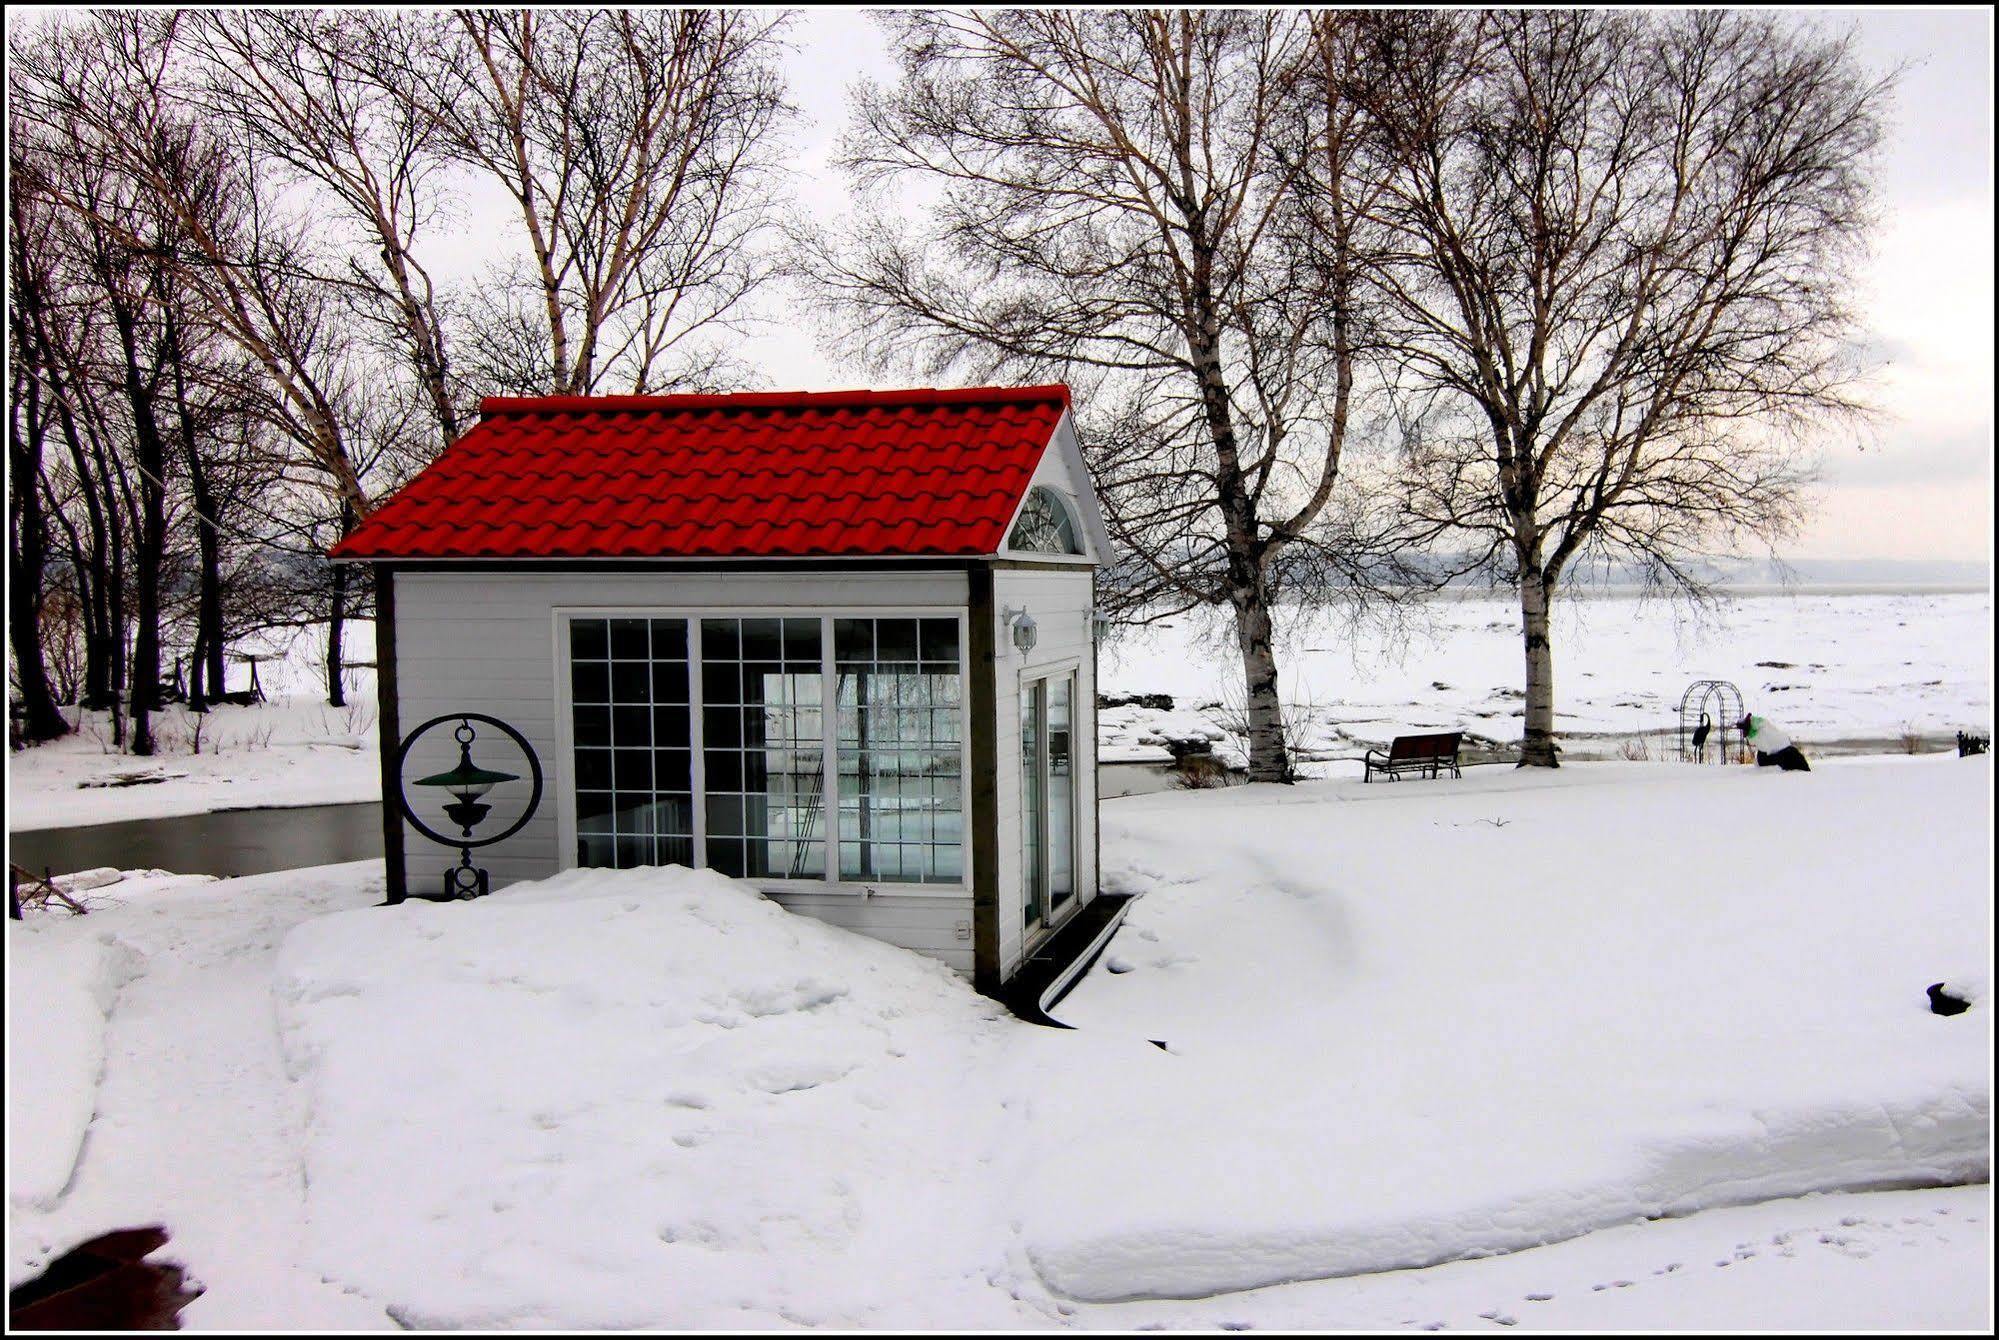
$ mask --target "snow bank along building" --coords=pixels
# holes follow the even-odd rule
[[[496,886],[582,866],[701,865],[750,882],[790,909],[938,957],[992,991],[1097,891],[1094,575],[1110,546],[1078,449],[1065,386],[1027,388],[485,400],[480,423],[370,516],[334,551],[335,560],[373,563],[378,586],[385,836],[390,898],[430,893],[455,855],[412,831],[395,804],[397,745],[417,723],[457,712],[484,712],[518,729],[541,758],[547,785],[539,810],[517,833],[478,854]],[[405,775],[457,758],[446,730],[414,747]]]

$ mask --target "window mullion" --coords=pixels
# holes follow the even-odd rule
[[[839,819],[838,766],[838,721],[837,672],[834,660],[833,618],[823,614],[820,618],[822,741],[822,806],[824,879],[829,883],[837,882],[840,876],[836,827]]]
[[[1049,734],[1050,677],[1038,679],[1035,697],[1038,787],[1038,804],[1040,812],[1039,873],[1038,886],[1040,919],[1044,928],[1048,926],[1052,909],[1052,779],[1050,775],[1052,750]]]
[[[686,620],[689,712],[690,776],[693,809],[692,826],[693,864],[695,868],[707,868],[709,864],[705,847],[707,802],[705,768],[705,731],[704,727],[702,631],[700,619],[691,617]]]

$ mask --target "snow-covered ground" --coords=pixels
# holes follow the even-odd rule
[[[206,1294],[184,1314],[190,1326],[1375,1326],[1989,1326],[1989,1189],[1879,1190],[1981,1180],[1989,1171],[1990,761],[1889,758],[1832,762],[1809,774],[1614,764],[1376,787],[1339,782],[1168,795],[1106,804],[1107,882],[1143,894],[1100,967],[1059,1010],[1076,1032],[1014,1022],[933,963],[789,914],[716,875],[671,870],[576,873],[467,904],[381,909],[373,864],[171,887],[137,880],[83,918],[47,915],[9,933],[11,1027],[33,1029],[55,995],[22,980],[99,981],[61,962],[87,942],[128,954],[102,1030],[102,1082],[79,1100],[90,1065],[9,1062],[11,1095],[44,1091],[51,1123],[95,1111],[63,1194],[10,1207],[10,1283],[68,1243],[110,1226],[163,1220]],[[1956,1019],[1929,1014],[1923,988],[1954,980],[1979,1002]],[[42,1185],[65,1142],[42,1140]]]
[[[1694,678],[1730,678],[1753,708],[1779,721],[1809,747],[1841,743],[1866,751],[1897,750],[1910,732],[1934,744],[1961,729],[1991,729],[1991,594],[1804,593],[1740,596],[1701,622],[1680,616],[1668,605],[1625,598],[1571,599],[1557,607],[1557,684],[1560,721],[1573,756],[1616,756],[1632,736],[1673,731],[1680,694]],[[367,801],[379,795],[373,671],[349,671],[350,708],[325,707],[320,630],[306,630],[260,672],[274,701],[263,707],[218,709],[202,727],[202,753],[190,753],[194,716],[174,709],[163,724],[170,748],[150,761],[113,753],[101,714],[79,736],[11,756],[9,827],[21,830],[247,807]],[[1521,671],[1516,612],[1504,598],[1481,596],[1423,602],[1402,630],[1352,629],[1324,620],[1289,627],[1281,649],[1284,691],[1312,774],[1343,775],[1342,760],[1409,730],[1461,729],[1501,742],[1517,741]],[[1103,651],[1102,688],[1107,694],[1168,694],[1172,711],[1120,706],[1099,714],[1101,756],[1108,761],[1161,761],[1167,739],[1210,737],[1225,757],[1238,753],[1225,724],[1238,673],[1231,649],[1188,619],[1169,627],[1123,633]],[[352,625],[349,657],[372,659],[372,625]],[[156,779],[123,788],[101,785],[129,774]],[[1646,748],[1662,758],[1669,743],[1655,735]]]
[[[1087,1036],[1165,1039],[1174,1054],[1121,1077],[1113,1102],[1084,1091],[1047,1100],[1037,1120],[1079,1135],[1042,1165],[1025,1232],[1041,1274],[1069,1295],[1099,1299],[1240,1289],[1284,1279],[1421,1265],[1470,1252],[1505,1251],[1642,1217],[1829,1189],[1982,1178],[1988,1159],[1990,1014],[1963,1030],[1927,1012],[1927,984],[1960,977],[1980,992],[1992,941],[1983,879],[1990,839],[1990,761],[1905,758],[1825,762],[1813,773],[1612,763],[1576,765],[1554,774],[1481,768],[1460,782],[1330,783],[1149,796],[1105,809],[1106,884],[1142,893],[1107,959],[1060,1011]]]
[[[374,671],[365,667],[345,673],[347,707],[326,705],[322,632],[313,628],[281,643],[278,657],[259,666],[259,679],[270,701],[253,707],[219,706],[202,715],[172,705],[155,720],[161,751],[146,759],[116,751],[106,713],[85,713],[81,730],[56,742],[13,753],[8,762],[8,825],[11,831],[163,817],[238,808],[343,803],[377,798],[380,789]],[[363,620],[350,626],[347,656],[364,661],[373,657],[373,624]],[[247,670],[231,665],[230,688],[246,687]]]
[[[1906,732],[1946,740],[1959,729],[1991,730],[1992,604],[1988,593],[1771,594],[1731,598],[1712,615],[1697,619],[1662,602],[1619,597],[1564,600],[1556,606],[1554,646],[1559,725],[1575,754],[1615,755],[1628,737],[1676,729],[1679,698],[1695,679],[1725,679],[1739,686],[1750,710],[1769,715],[1806,745],[1869,741],[1875,750],[1897,748]],[[1404,732],[1461,729],[1502,743],[1519,740],[1522,667],[1517,608],[1505,598],[1482,594],[1415,605],[1405,630],[1353,629],[1327,618],[1293,625],[1279,646],[1282,690],[1308,756],[1351,758]],[[1129,760],[1164,759],[1163,738],[1225,733],[1213,727],[1240,696],[1238,662],[1212,628],[1184,618],[1170,627],[1128,631],[1105,648],[1100,670],[1105,693],[1172,695],[1171,716],[1135,707],[1112,709],[1099,718],[1103,758]]]
[[[8,974],[33,988],[8,991],[9,1079],[21,1078],[31,1098],[9,1101],[7,1113],[8,1185],[10,1204],[45,1209],[54,1207],[63,1197],[93,1113],[95,1095],[105,1059],[104,1033],[111,1004],[132,971],[131,956],[113,936],[10,936]]]
[[[161,1257],[186,1262],[208,1291],[185,1320],[208,1328],[349,1328],[386,1325],[380,1305],[353,1297],[296,1264],[306,1220],[299,1153],[309,1118],[285,1076],[272,1006],[273,957],[285,934],[302,921],[380,901],[383,894],[379,861],[218,882],[173,876],[129,879],[89,894],[84,917],[51,912],[8,928],[9,1039],[97,1028],[103,1064],[83,1091],[69,1091],[86,1067],[44,1065],[22,1047],[8,1047],[9,1133],[18,1112],[51,1124],[58,1114],[78,1113],[90,1123],[69,1136],[75,1164],[58,1175],[63,1191],[52,1206],[9,1198],[8,1265],[10,1287],[66,1249],[109,1229],[164,1222],[173,1238]],[[112,948],[122,981],[105,1012],[77,1014],[43,990],[34,969],[47,955],[92,942]],[[17,1186],[17,1150],[10,1140],[7,1178]]]
[[[1682,1218],[1640,1222],[1525,1251],[1419,1269],[1284,1285],[1191,1302],[1147,1302],[1093,1307],[1073,1314],[1079,1325],[1124,1328],[1445,1330],[1516,1326],[1525,1330],[1769,1332],[1990,1330],[1991,1188],[1982,1185],[1915,1191],[1820,1195],[1710,1211]]]

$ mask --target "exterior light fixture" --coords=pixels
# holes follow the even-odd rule
[[[454,838],[429,828],[412,806],[407,788],[399,787],[398,801],[405,817],[425,838],[460,850],[459,864],[443,873],[442,896],[447,899],[468,899],[489,893],[489,872],[472,864],[471,850],[498,842],[520,830],[537,808],[543,790],[543,774],[535,752],[519,731],[494,718],[473,712],[437,717],[417,728],[402,743],[396,763],[398,779],[417,739],[437,726],[456,720],[453,735],[461,755],[455,768],[409,782],[408,786],[443,791],[453,799],[442,806],[443,812],[461,832]],[[483,798],[497,786],[520,779],[518,774],[482,767],[473,761],[470,750],[478,734],[471,723],[475,720],[492,724],[517,744],[529,764],[533,789],[522,815],[507,829],[490,837],[474,838],[473,831],[492,811]]]
[[[1025,608],[1009,608],[1003,610],[1002,614],[1010,629],[1012,641],[1016,649],[1023,657],[1033,650],[1038,640],[1038,631],[1036,622]]]
[[[1101,644],[1108,636],[1113,624],[1113,619],[1109,614],[1100,611],[1092,614],[1090,620],[1094,641]]]
[[[463,836],[470,837],[473,829],[490,811],[490,807],[478,801],[497,784],[518,779],[518,774],[488,770],[473,764],[470,755],[470,744],[477,734],[468,722],[462,722],[454,731],[454,739],[460,744],[460,761],[454,769],[415,780],[411,785],[444,789],[456,798],[456,803],[444,805],[444,813],[461,828]]]

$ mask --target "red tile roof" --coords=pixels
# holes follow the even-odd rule
[[[481,422],[375,511],[332,552],[338,558],[929,556],[994,553],[1069,402],[1067,387],[614,397],[487,398]]]

